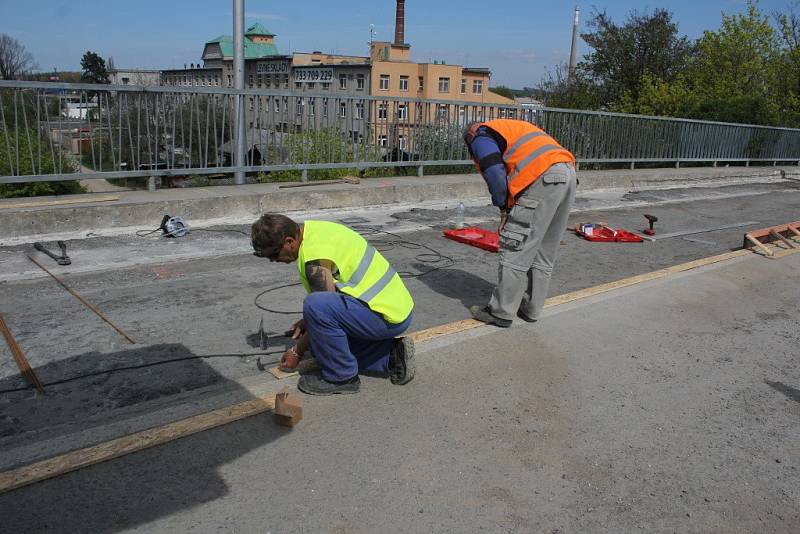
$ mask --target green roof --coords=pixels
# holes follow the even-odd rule
[[[274,37],[275,35],[268,30],[262,25],[259,23],[255,23],[246,30],[245,35],[248,36],[254,35],[263,36],[269,36]]]
[[[279,55],[277,48],[273,43],[253,43],[246,35],[244,41],[245,53],[245,59],[256,59],[270,56]],[[223,35],[207,42],[206,45],[213,44],[219,44],[220,50],[223,57],[233,57],[234,53],[234,48],[233,39],[231,36]]]

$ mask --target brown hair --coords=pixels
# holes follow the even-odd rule
[[[263,215],[251,225],[251,242],[253,249],[263,257],[270,257],[274,250],[276,256],[277,252],[283,244],[286,237],[297,237],[299,233],[299,225],[288,217],[280,214],[267,213]]]

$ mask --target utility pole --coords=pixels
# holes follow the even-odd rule
[[[234,89],[241,92],[244,88],[245,73],[244,36],[244,0],[233,0],[233,20],[234,54],[233,64],[234,78]],[[245,165],[245,145],[246,141],[245,124],[245,95],[237,94],[235,100],[235,110],[234,149],[234,167],[241,167]],[[244,170],[236,170],[234,174],[234,185],[242,185],[246,183]]]
[[[573,27],[571,51],[569,67],[569,78],[574,80],[577,63],[577,46],[579,26],[580,9],[577,5],[575,8],[574,23]]]

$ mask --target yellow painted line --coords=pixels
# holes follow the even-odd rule
[[[730,260],[735,258],[753,254],[750,250],[742,249],[689,262],[607,283],[550,298],[545,301],[544,308],[550,308],[615,290],[658,279],[705,266]],[[409,336],[417,343],[428,341],[441,337],[470,330],[485,325],[485,323],[470,318],[410,333]],[[289,373],[284,372],[275,367],[268,371],[277,379],[283,379],[299,375],[297,371]],[[305,372],[304,368],[301,372]]]

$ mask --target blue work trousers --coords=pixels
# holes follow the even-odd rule
[[[406,331],[412,322],[413,312],[402,323],[394,324],[385,321],[381,315],[373,311],[363,302],[351,296],[336,292],[314,292],[306,296],[303,306],[303,316],[310,339],[311,350],[322,369],[322,377],[328,381],[341,381],[350,379],[360,372],[370,372],[385,375],[389,373],[389,356],[393,339]]]

